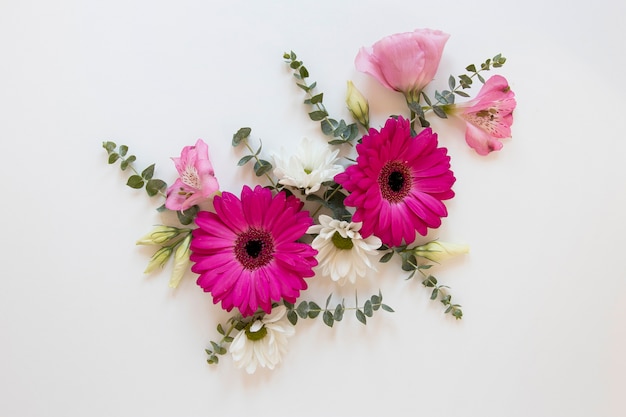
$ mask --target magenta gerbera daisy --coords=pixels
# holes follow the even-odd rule
[[[271,313],[272,303],[282,300],[294,303],[301,290],[307,289],[307,285],[303,278],[314,277],[313,267],[317,265],[315,257],[317,251],[307,244],[298,242],[313,222],[308,212],[301,210],[303,205],[299,199],[281,192],[273,196],[271,190],[258,186],[254,190],[244,185],[240,199],[228,192],[214,198],[215,213],[201,211],[196,218],[197,229],[193,231],[191,250],[192,271],[198,274],[197,284],[212,295],[214,303],[221,302],[224,309],[230,311],[236,306],[244,317],[253,315],[260,308],[267,313]]]
[[[416,231],[425,236],[428,228],[438,228],[441,224],[441,218],[447,216],[447,210],[442,201],[452,198],[454,194],[451,188],[456,179],[450,169],[450,159],[445,148],[439,148],[436,134],[429,128],[424,129],[416,136],[412,136],[409,121],[401,117],[388,119],[381,131],[370,129],[369,134],[364,136],[361,143],[356,146],[358,155],[357,162],[335,177],[335,181],[343,186],[350,194],[344,201],[347,206],[357,207],[353,217],[353,222],[362,222],[361,236],[366,237],[373,234],[381,239],[383,243],[389,246],[399,246],[403,243],[410,244],[416,239]]]

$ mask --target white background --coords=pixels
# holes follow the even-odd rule
[[[410,415],[575,417],[624,415],[625,331],[626,142],[622,96],[626,7],[619,1],[489,1],[471,2],[379,1],[141,1],[1,0],[0,5],[0,139],[2,143],[2,249],[0,253],[0,415],[7,416]],[[371,101],[373,126],[380,126],[389,114],[404,112],[403,99],[353,68],[357,50],[387,35],[420,27],[438,28],[451,34],[435,81],[428,91],[445,88],[447,77],[500,52],[509,59],[498,73],[506,76],[518,100],[512,139],[506,139],[503,151],[481,158],[464,144],[462,124],[435,122],[441,144],[449,148],[456,177],[456,197],[448,203],[450,215],[432,237],[471,244],[471,253],[434,271],[465,310],[462,322],[449,318],[416,279],[408,282],[395,261],[370,278],[363,294],[381,291],[396,313],[378,313],[363,327],[351,314],[330,330],[319,320],[300,324],[280,367],[250,376],[234,368],[228,355],[215,367],[207,366],[204,348],[218,336],[214,326],[228,317],[196,286],[191,272],[175,292],[167,287],[168,273],[142,275],[151,252],[133,243],[161,219],[154,209],[161,203],[125,186],[126,174],[107,164],[102,140],[128,144],[140,168],[156,161],[157,175],[172,184],[176,173],[169,158],[200,137],[207,141],[222,189],[239,193],[242,184],[257,181],[248,168],[235,166],[243,152],[230,146],[231,135],[242,125],[253,128],[253,140],[262,139],[267,152],[293,148],[303,135],[322,140],[316,124],[307,119],[303,98],[281,56],[292,48],[304,60],[332,115],[348,117],[343,101],[346,80],[352,79]],[[316,282],[304,296],[322,303],[333,288]]]

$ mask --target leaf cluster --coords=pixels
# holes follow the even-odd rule
[[[151,164],[140,173],[134,168],[133,164],[136,160],[136,155],[128,155],[129,146],[123,145],[118,146],[112,141],[105,141],[102,146],[107,151],[109,164],[113,164],[119,160],[121,170],[124,171],[129,168],[134,172],[127,180],[127,185],[132,188],[137,189],[145,188],[147,194],[151,197],[160,194],[164,195],[164,191],[168,185],[162,180],[153,178],[154,174],[155,164]]]
[[[449,313],[457,319],[461,319],[463,314],[461,309],[461,305],[451,303],[452,296],[447,292],[448,286],[443,285],[439,285],[437,279],[432,275],[426,275],[424,271],[429,269],[433,266],[430,264],[420,264],[414,254],[414,250],[404,245],[391,250],[389,247],[384,246],[379,250],[384,251],[388,251],[378,261],[384,263],[389,262],[395,253],[399,255],[402,263],[401,266],[402,270],[410,273],[406,279],[408,280],[413,278],[418,271],[425,278],[421,283],[426,287],[432,288],[430,299],[435,300],[439,297],[442,304],[446,307],[445,314]]]
[[[307,195],[306,200],[318,203],[322,206],[331,210],[333,214],[333,218],[348,221],[351,219],[351,213],[346,208],[344,201],[347,196],[343,191],[342,193],[343,187],[339,184],[338,184],[333,181],[331,181],[321,184],[327,187],[321,197],[316,194],[311,194]]]
[[[461,319],[463,314],[461,309],[461,305],[457,304],[452,304],[451,300],[452,296],[444,289],[450,288],[444,285],[439,285],[437,280],[433,275],[428,275],[421,283],[426,287],[432,288],[430,299],[435,300],[439,297],[441,302],[446,308],[444,315],[449,313],[458,320]]]
[[[449,90],[435,91],[435,98],[438,104],[443,105],[454,104],[456,95],[466,98],[471,96],[462,90],[470,88],[473,84],[473,78],[478,79],[481,83],[485,84],[485,79],[480,73],[484,71],[488,71],[493,68],[499,68],[503,66],[507,59],[500,54],[498,54],[492,58],[487,59],[477,67],[473,64],[468,65],[465,69],[468,73],[462,74],[456,78],[450,74],[448,81]],[[433,105],[432,109],[436,115],[442,118],[447,118],[439,105]],[[428,105],[431,106],[431,103],[427,101]],[[457,84],[458,77],[458,86]]]
[[[297,55],[292,51],[282,55],[293,72],[294,77],[299,81],[295,84],[307,93],[308,98],[304,100],[304,104],[313,106],[314,110],[308,113],[311,120],[320,122],[320,126],[322,131],[325,135],[333,138],[328,143],[332,145],[341,145],[347,143],[351,143],[359,135],[358,125],[355,123],[348,124],[342,119],[338,120],[331,118],[323,103],[323,93],[314,94],[317,83],[315,82],[308,84],[306,80],[309,76],[309,70],[304,66],[303,62],[297,59]]]
[[[254,171],[257,177],[267,174],[273,167],[269,161],[259,158],[259,156],[262,150],[262,141],[256,151],[251,148],[248,142],[248,139],[251,133],[251,128],[247,127],[242,127],[233,135],[232,146],[237,147],[243,142],[251,153],[241,158],[238,162],[238,166],[243,166],[253,159],[255,160]]]
[[[357,320],[365,325],[368,317],[372,317],[375,311],[382,309],[388,312],[394,312],[393,308],[381,302],[383,299],[381,291],[380,293],[372,295],[361,307],[358,303],[358,298],[355,294],[355,307],[346,307],[344,299],[333,308],[329,308],[332,297],[332,293],[327,297],[325,307],[321,308],[318,304],[312,301],[302,301],[296,306],[285,301],[284,304],[287,309],[287,317],[292,325],[297,325],[298,318],[305,319],[307,318],[312,319],[317,318],[321,313],[322,321],[329,327],[333,327],[334,323],[342,320],[347,310],[354,310]]]
[[[229,327],[226,331],[221,324],[217,324],[217,331],[222,337],[219,342],[211,341],[210,340],[211,348],[204,349],[208,356],[207,363],[210,364],[219,364],[219,355],[223,355],[227,353],[227,349],[223,346],[232,342],[234,338],[230,335],[234,329],[240,331],[245,328],[246,324],[240,317],[231,317],[228,321]]]

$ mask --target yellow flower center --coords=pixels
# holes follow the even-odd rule
[[[354,245],[352,241],[352,239],[345,237],[341,236],[341,234],[337,231],[336,230],[332,237],[332,241],[335,247],[342,250],[347,250],[352,249]]]
[[[246,336],[249,340],[256,341],[263,339],[267,334],[267,330],[265,326],[263,326],[257,331],[252,331],[250,330],[251,326],[255,323],[255,321],[251,321],[245,328],[245,332]]]

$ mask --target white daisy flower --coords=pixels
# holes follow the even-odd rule
[[[306,195],[316,192],[320,187],[323,182],[331,180],[339,173],[343,172],[344,168],[341,165],[335,164],[338,159],[339,149],[333,151],[327,144],[317,144],[305,137],[301,142],[295,154],[289,156],[273,155],[275,164],[274,173],[279,180],[278,182],[283,185],[296,187],[305,190]],[[282,154],[286,155],[283,149]]]
[[[286,316],[286,306],[282,306],[275,307],[271,313],[257,319],[252,322],[235,336],[229,348],[231,354],[236,367],[240,369],[244,367],[248,374],[253,374],[256,370],[258,366],[272,369],[281,362],[282,355],[286,352],[287,338],[291,336],[295,333],[295,328],[288,320]]]
[[[364,240],[359,232],[363,224],[336,220],[326,215],[319,215],[320,224],[311,226],[306,233],[318,235],[311,244],[314,249],[318,250],[317,260],[323,274],[329,277],[340,285],[344,285],[347,280],[354,284],[358,277],[364,277],[369,269],[376,271],[375,264],[370,259],[379,256],[378,248],[382,245],[381,239],[372,235]]]

